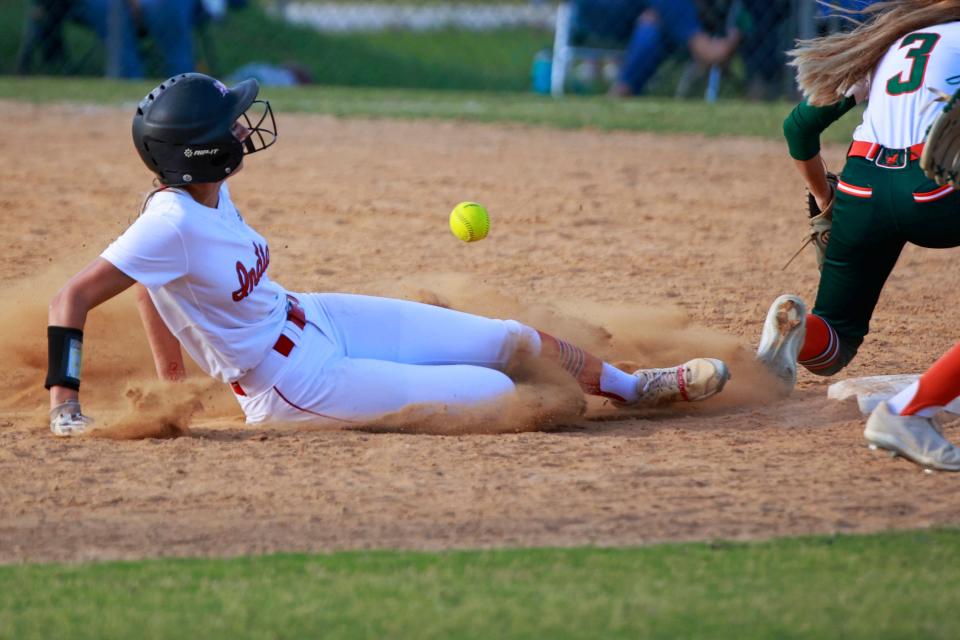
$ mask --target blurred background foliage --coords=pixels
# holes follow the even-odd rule
[[[316,84],[368,87],[392,87],[466,90],[529,91],[531,66],[536,51],[552,45],[552,33],[549,29],[521,28],[474,31],[447,29],[424,31],[396,30],[345,33],[327,33],[281,21],[265,2],[250,1],[244,8],[229,11],[224,19],[209,26],[208,36],[213,45],[213,65],[200,42],[197,51],[198,70],[225,76],[252,61],[278,65],[292,62],[306,70]],[[69,55],[68,68],[47,69],[40,72],[95,76],[103,75],[105,50],[92,32],[77,24],[68,24],[65,30],[66,47]],[[28,3],[20,0],[3,0],[0,4],[0,74],[14,74]],[[148,72],[159,78],[160,63],[147,53]],[[414,0],[403,4],[434,3],[439,0]]]

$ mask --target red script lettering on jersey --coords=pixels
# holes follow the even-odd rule
[[[239,282],[240,288],[232,292],[232,296],[233,300],[239,302],[249,295],[260,281],[269,266],[269,247],[260,245],[253,243],[254,251],[256,258],[256,265],[248,270],[242,262],[238,260],[236,263],[236,270]]]

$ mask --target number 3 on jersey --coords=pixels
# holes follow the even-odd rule
[[[905,57],[912,60],[912,64],[909,70],[908,76],[905,80],[902,73],[888,79],[886,87],[888,95],[895,96],[916,92],[921,87],[930,55],[941,35],[933,33],[914,33],[904,37],[900,49],[919,42],[919,45],[908,50]]]

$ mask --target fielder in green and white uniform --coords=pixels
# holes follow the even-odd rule
[[[960,195],[949,185],[941,186],[926,177],[918,165],[927,131],[941,109],[929,106],[936,96],[931,90],[952,94],[960,83],[960,2],[947,9],[953,20],[890,34],[897,22],[888,20],[891,26],[864,23],[860,40],[854,36],[847,46],[863,48],[858,54],[867,56],[870,44],[877,50],[877,61],[859,81],[845,85],[842,79],[834,79],[837,101],[813,107],[809,98],[797,106],[783,122],[789,151],[824,217],[814,229],[814,241],[819,241],[821,276],[814,308],[808,315],[803,301],[795,296],[780,296],[769,312],[757,356],[790,386],[795,382],[797,362],[816,375],[834,375],[852,360],[868,332],[871,317],[885,282],[906,243],[937,249],[960,246]],[[820,155],[820,133],[864,99],[868,104],[848,150],[846,162],[835,187],[827,179],[826,166]],[[816,63],[796,53],[815,48],[820,41],[811,41],[794,52],[801,85],[814,85],[809,69]],[[876,45],[885,36],[882,50]]]

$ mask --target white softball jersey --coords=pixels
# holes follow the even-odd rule
[[[854,133],[855,140],[878,143],[887,148],[904,149],[924,141],[929,127],[943,107],[929,104],[936,96],[932,89],[951,95],[960,87],[960,22],[950,22],[918,30],[899,39],[891,46],[874,71],[870,81],[868,104],[863,116],[863,120]]]
[[[286,291],[267,276],[270,254],[266,240],[245,223],[230,198],[225,183],[221,188],[218,206],[214,210],[199,203],[186,193],[175,189],[161,190],[151,198],[143,214],[101,254],[103,258],[146,287],[161,317],[189,354],[206,373],[224,382],[236,380],[259,363],[273,346],[286,320]]]
[[[452,408],[482,404],[515,392],[514,382],[502,372],[520,344],[540,346],[537,331],[512,320],[496,320],[409,301],[336,293],[292,294],[303,314],[298,319],[288,314],[288,292],[268,277],[270,254],[266,240],[244,222],[223,185],[215,210],[195,202],[187,193],[171,188],[154,194],[143,214],[100,255],[135,280],[145,285],[163,321],[199,366],[213,377],[231,384],[248,422],[279,421],[319,421],[354,422],[373,419],[414,404],[442,405]]]

